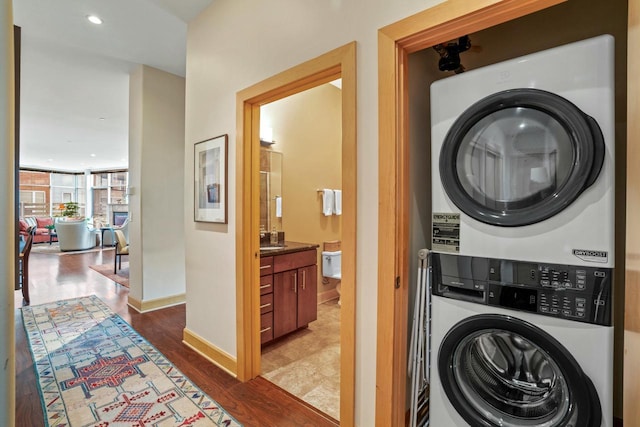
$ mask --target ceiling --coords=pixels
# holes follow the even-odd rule
[[[128,167],[128,120],[129,74],[137,64],[144,64],[181,76],[185,76],[187,22],[208,6],[212,0],[14,0],[14,23],[21,28],[22,42],[21,62],[20,167],[65,171],[104,170]],[[100,25],[92,24],[85,18],[89,15],[98,15],[104,22]]]

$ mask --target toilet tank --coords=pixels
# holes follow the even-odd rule
[[[341,251],[329,252],[331,251],[322,251],[322,273],[324,277],[337,279],[341,279]]]

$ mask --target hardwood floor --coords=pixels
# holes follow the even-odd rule
[[[30,289],[31,305],[95,294],[128,322],[206,393],[220,404],[241,423],[247,426],[337,426],[336,421],[312,408],[300,400],[261,378],[241,383],[182,344],[182,332],[185,325],[185,306],[181,305],[144,314],[140,314],[127,306],[128,290],[87,267],[93,264],[113,264],[113,251],[100,252],[60,256],[32,253],[30,257]],[[16,369],[16,427],[30,427],[43,425],[43,415],[31,356],[26,339],[20,309],[23,304],[21,292],[15,291]]]

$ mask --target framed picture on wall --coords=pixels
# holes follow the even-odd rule
[[[227,167],[228,135],[226,134],[203,141],[194,144],[194,221],[201,222],[227,223]]]

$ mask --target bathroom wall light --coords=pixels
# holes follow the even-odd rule
[[[268,146],[272,145],[276,142],[274,141],[273,140],[273,129],[269,127],[263,127],[265,128],[261,128],[260,135],[260,142],[262,146]]]
[[[94,24],[99,25],[103,23],[102,19],[95,15],[88,15],[87,18],[90,22]]]

